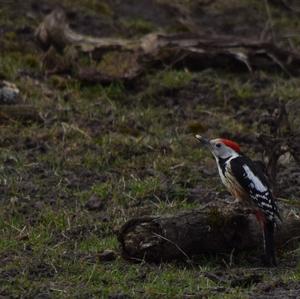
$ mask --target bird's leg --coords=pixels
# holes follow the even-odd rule
[[[270,266],[277,266],[275,254],[274,237],[274,222],[267,219],[264,229],[265,241],[265,250],[268,261]]]

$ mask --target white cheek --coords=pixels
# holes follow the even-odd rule
[[[231,152],[224,150],[226,149],[222,149],[220,150],[219,151],[219,157],[223,158],[224,159],[225,159],[231,156],[232,155]]]

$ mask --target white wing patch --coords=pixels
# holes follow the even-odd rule
[[[243,167],[245,171],[246,175],[251,182],[251,188],[258,190],[260,192],[264,192],[268,191],[268,190],[267,186],[264,185],[256,175],[255,177],[255,175],[247,165],[243,165]]]

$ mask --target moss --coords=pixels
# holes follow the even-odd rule
[[[4,38],[8,41],[15,41],[17,37],[16,33],[13,31],[8,31],[10,32],[6,32],[4,35]]]
[[[154,79],[155,83],[156,83],[162,87],[168,89],[178,89],[182,88],[186,86],[190,83],[193,78],[193,74],[188,71],[182,70],[184,71],[178,70],[169,70],[165,71],[162,71],[158,73]]]
[[[60,89],[66,89],[68,87],[68,83],[65,77],[64,77],[57,75],[52,75],[49,79],[49,83],[54,87]]]
[[[112,190],[112,186],[110,182],[106,182],[108,183],[95,184],[91,189],[93,193],[97,195],[103,200],[109,199],[110,196],[111,198]]]
[[[109,5],[104,1],[99,2],[101,1],[94,0],[93,3],[93,7],[92,7],[96,12],[106,16],[113,16],[113,11]]]
[[[135,19],[124,19],[121,21],[121,25],[134,34],[138,34],[142,35],[155,31],[156,29],[155,25],[149,21],[145,20],[141,18],[137,18]]]
[[[40,68],[41,64],[40,59],[37,55],[33,55],[28,53],[29,54],[27,54],[23,57],[24,61],[24,62],[27,66],[27,67],[32,69],[36,69]]]
[[[248,100],[252,98],[254,94],[252,86],[247,82],[243,84],[240,83],[242,82],[235,81],[234,84],[231,84],[231,88],[233,89],[234,98],[235,97],[241,100]]]
[[[23,56],[21,53],[17,52],[9,52],[11,53],[5,55],[1,55],[0,60],[0,73],[5,75],[6,80],[9,80],[14,81],[16,77],[18,72],[23,64],[23,59],[22,61]]]
[[[298,100],[300,96],[299,78],[293,78],[287,81],[279,77],[270,87],[269,93],[271,97],[276,98],[285,102],[289,101],[290,100]]]
[[[117,78],[125,78],[129,77],[130,78],[132,73],[135,73],[138,68],[139,68],[138,63],[136,60],[136,56],[131,52],[127,52],[114,51],[104,54],[101,61],[97,66],[97,69],[103,74],[108,77]]]

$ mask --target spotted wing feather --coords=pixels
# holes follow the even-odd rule
[[[240,156],[230,161],[230,168],[233,175],[237,181],[249,196],[252,201],[259,207],[270,220],[274,221],[276,216],[281,219],[278,208],[274,200],[269,184],[265,175],[259,167],[248,158],[244,156]]]

